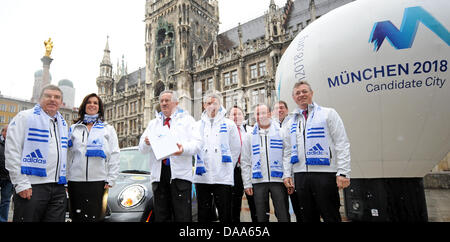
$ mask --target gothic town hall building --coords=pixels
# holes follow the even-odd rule
[[[146,66],[129,74],[123,62],[117,65],[117,69],[113,72],[113,66],[110,60],[110,50],[107,42],[100,68],[100,74],[97,78],[98,92],[104,102],[106,120],[116,128],[120,147],[136,146],[148,123],[159,109],[158,94],[167,89],[176,90],[180,101],[180,107],[190,112],[195,119],[199,119],[202,112],[202,95],[209,90],[217,90],[223,95],[223,107],[228,109],[235,105],[242,107],[250,123],[253,123],[252,106],[262,102],[272,105],[275,101],[275,74],[277,65],[282,55],[295,36],[311,22],[333,9],[352,1],[352,0],[287,0],[283,7],[276,6],[273,0],[266,0],[268,8],[264,15],[219,34],[219,8],[218,0],[146,0],[145,11],[145,36]]]

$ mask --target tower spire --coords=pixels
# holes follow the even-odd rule
[[[113,92],[114,88],[113,85],[112,68],[112,64],[110,58],[109,39],[109,35],[108,35],[104,51],[104,55],[102,60],[100,64],[100,74],[97,78],[96,84],[97,82],[98,92],[99,94],[102,99]]]
[[[107,65],[112,66],[112,64],[110,58],[109,41],[109,34],[107,37],[106,45],[104,50],[104,54],[101,65]]]

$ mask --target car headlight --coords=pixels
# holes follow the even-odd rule
[[[146,188],[141,185],[137,184],[126,187],[122,190],[118,197],[118,201],[121,207],[129,209],[132,208],[139,206],[145,198]]]

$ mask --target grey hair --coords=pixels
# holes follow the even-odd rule
[[[170,90],[165,90],[161,92],[159,96],[159,99],[160,101],[163,94],[168,94],[166,93],[172,94],[172,101],[174,102],[178,102],[178,96],[176,91]]]
[[[208,100],[210,98],[214,98],[218,100],[219,101],[219,105],[223,104],[222,103],[222,95],[216,91],[210,91],[206,93],[205,94],[203,97],[203,103],[205,104]]]
[[[311,92],[313,91],[310,84],[306,81],[299,81],[301,82],[296,82],[294,85],[292,93],[294,96],[294,90],[300,86],[301,85],[307,85],[308,87]]]
[[[61,94],[61,100],[63,100],[63,93],[61,89],[57,86],[50,84],[48,85],[47,85],[42,89],[40,94],[39,99],[42,99],[43,95],[46,90],[52,90],[59,91]]]

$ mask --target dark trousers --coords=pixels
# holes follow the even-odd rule
[[[237,166],[236,166],[234,170],[234,185],[232,188],[232,222],[240,222],[240,215],[242,204],[242,199],[244,191],[242,178],[241,173],[241,168]]]
[[[242,204],[242,197],[244,193],[243,180],[242,182],[241,168],[237,166],[236,166],[234,170],[234,185],[232,191],[233,195],[232,196],[232,221],[235,222],[240,222],[240,215]],[[255,222],[257,221],[256,216],[256,210],[254,202],[253,196],[248,195],[245,193],[250,211],[252,221]]]
[[[13,186],[10,180],[8,179],[1,179],[0,177],[0,191],[1,189],[0,198],[0,222],[7,222],[8,220],[8,216],[10,204],[11,199],[13,191]]]
[[[30,200],[22,198],[16,193],[13,195],[14,207],[13,222],[64,222],[65,220],[67,201],[67,197],[64,185],[53,183],[46,184],[40,184],[32,185],[32,195]]]
[[[192,207],[191,202],[192,182],[180,179],[173,179],[171,182],[171,175],[170,166],[162,164],[160,182],[152,182],[153,199],[155,222],[168,222],[172,221],[179,222],[192,222]]]
[[[300,208],[300,219],[296,218],[302,222],[320,222],[320,216],[326,222],[340,222],[341,218],[339,210],[340,204],[340,200],[336,180],[336,173],[318,172],[301,172],[299,173],[295,173],[295,187],[297,192]]]
[[[213,220],[211,215],[211,211],[213,199],[218,211],[219,215],[219,222],[232,222],[232,211],[231,213],[232,206],[232,185],[212,184],[196,184],[197,197],[198,205],[198,222],[212,222]]]
[[[70,210],[70,214],[73,222],[99,222],[103,220],[104,216],[101,211],[106,211],[106,208],[103,208],[103,199],[105,192],[104,186],[106,185],[105,181],[87,182],[78,182],[68,181],[68,187]]]
[[[297,219],[295,220],[298,222],[300,222],[300,208],[298,198],[297,192],[295,190],[293,193],[289,195],[294,213]]]
[[[254,200],[255,200],[257,221],[260,222],[269,222],[269,213],[270,209],[269,204],[269,193],[275,210],[275,215],[279,222],[290,222],[289,205],[288,196],[287,191],[283,183],[279,182],[266,182],[264,183],[259,183],[253,184]]]
[[[245,192],[245,194],[250,211],[252,222],[256,222],[257,221],[256,212],[256,206],[254,200],[254,196],[252,195],[247,195]]]

